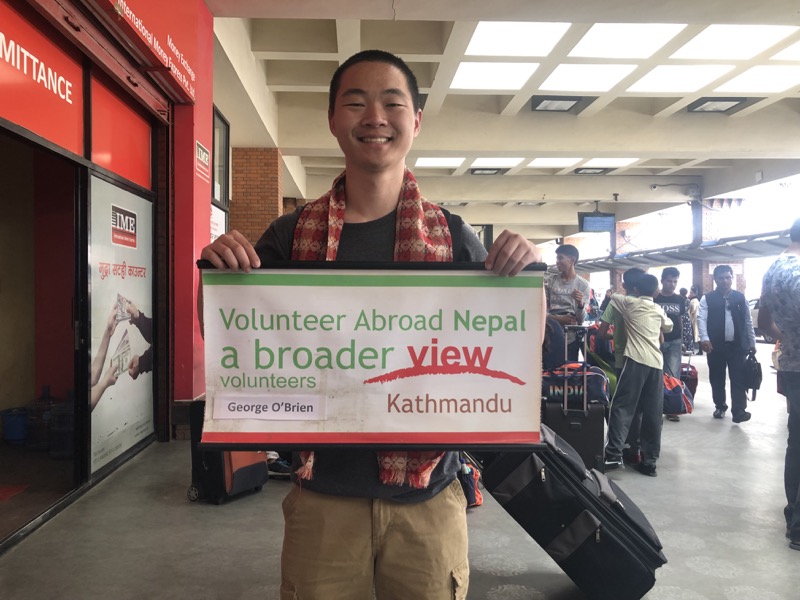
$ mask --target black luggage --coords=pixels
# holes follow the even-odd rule
[[[260,491],[269,479],[266,456],[265,452],[244,451],[201,450],[198,445],[201,441],[205,407],[205,401],[199,400],[190,403],[190,426],[192,477],[192,482],[186,494],[190,501],[205,500],[219,504],[231,497],[246,491]]]
[[[563,379],[564,391],[561,402],[548,401],[545,397],[542,407],[542,422],[563,438],[576,450],[583,460],[586,468],[596,468],[602,472],[604,461],[605,432],[604,430],[606,405],[601,402],[588,402],[588,366],[583,362],[578,377],[582,379],[581,392],[581,406],[576,407],[567,403],[570,396],[567,392],[568,383],[574,379],[575,373],[568,370]],[[584,346],[584,356],[586,356],[586,347],[585,326],[566,326],[565,331],[572,330],[583,336]],[[595,377],[603,377],[605,381],[604,386],[608,390],[608,380],[601,371],[592,375]],[[575,364],[566,362],[564,366]]]
[[[596,469],[586,470],[578,453],[544,424],[541,438],[548,448],[533,453],[509,452],[498,454],[484,468],[482,476],[485,487],[498,502],[534,539],[556,562],[590,600],[640,600],[655,584],[655,570],[667,562],[657,535],[645,516],[631,499],[612,481]]]

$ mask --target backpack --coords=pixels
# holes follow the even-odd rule
[[[663,414],[668,415],[673,415],[690,414],[693,410],[693,398],[691,393],[682,381],[664,373],[664,391]]]

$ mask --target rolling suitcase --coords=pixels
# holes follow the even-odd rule
[[[541,429],[542,440],[548,448],[533,453],[509,452],[498,454],[484,468],[482,476],[485,487],[497,501],[553,559],[590,600],[640,600],[655,583],[655,570],[667,562],[657,535],[640,509],[615,483],[597,470],[586,470],[578,453],[544,424]]]
[[[689,362],[681,364],[681,372],[680,379],[686,386],[691,393],[693,398],[695,396],[698,383],[698,373],[696,368]]]
[[[575,378],[567,371],[564,378],[564,392],[562,402],[544,401],[542,407],[542,422],[564,439],[575,449],[583,460],[586,468],[596,468],[603,471],[604,457],[605,433],[604,429],[606,404],[599,402],[589,403],[587,394],[588,386],[588,371],[585,362],[580,371],[582,402],[578,408],[569,405],[568,383]],[[578,330],[579,334],[587,328],[580,326],[566,326],[565,330]],[[584,356],[586,356],[586,340],[584,336]],[[604,388],[608,389],[607,379]],[[574,363],[565,363],[564,367]]]
[[[192,477],[192,482],[187,492],[187,498],[192,501],[205,500],[219,504],[229,498],[246,491],[260,491],[269,479],[266,452],[240,451],[202,450],[197,446],[201,440],[205,406],[205,401],[200,400],[190,403],[190,426]]]

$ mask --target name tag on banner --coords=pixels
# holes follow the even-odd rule
[[[287,268],[258,270],[247,273],[202,269],[205,338],[206,408],[202,443],[252,447],[344,445],[454,447],[531,445],[539,442],[541,387],[541,318],[543,307],[543,271],[527,270],[515,277],[499,277],[480,268],[467,270],[428,265],[388,270],[353,268],[294,268],[294,262]]]

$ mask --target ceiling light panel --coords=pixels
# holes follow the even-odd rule
[[[709,26],[670,57],[681,59],[701,59],[742,60],[751,59],[800,29],[794,26],[766,25],[726,25],[716,24]]]
[[[542,168],[563,168],[573,166],[582,160],[582,158],[556,158],[545,157],[541,158],[537,158],[528,163],[527,167]]]
[[[622,64],[618,65],[608,64],[562,64],[556,67],[539,89],[547,91],[586,92],[606,92],[612,88],[635,69],[636,65]]]
[[[457,168],[462,164],[465,159],[464,157],[419,157],[415,164],[415,168]]]
[[[507,22],[487,22],[481,21],[477,26],[465,53],[469,56],[523,56],[544,57],[548,55],[570,27],[570,23]]]
[[[800,61],[800,41],[791,45],[772,57],[772,60],[781,60]]]
[[[540,63],[489,63],[461,62],[450,86],[451,89],[493,90],[518,90],[522,88],[538,67]]]
[[[687,93],[696,92],[733,69],[734,65],[661,65],[656,67],[626,90],[630,92],[669,93]]]
[[[749,94],[779,93],[800,84],[800,66],[780,65],[766,65],[753,67],[720,86],[715,88],[714,92]]]
[[[585,167],[614,168],[624,167],[632,164],[638,161],[638,158],[595,158],[587,161],[583,166]]]
[[[606,23],[597,23],[592,26],[586,34],[569,53],[569,57],[594,58],[640,59],[650,57],[687,26],[684,24],[653,24],[645,23],[641,24],[631,23],[622,24]]]
[[[471,165],[472,168],[512,168],[516,166],[525,159],[521,158],[512,158],[490,157],[488,158],[477,158]]]

